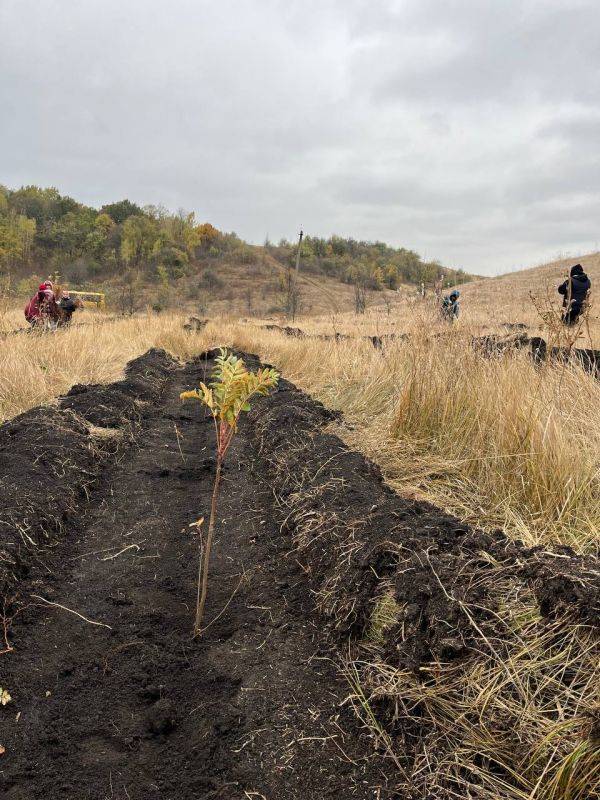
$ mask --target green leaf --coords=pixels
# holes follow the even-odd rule
[[[252,410],[250,400],[253,395],[267,396],[271,388],[276,387],[280,375],[272,368],[260,368],[255,374],[246,369],[243,359],[228,353],[223,347],[216,358],[209,389],[204,383],[200,383],[199,389],[181,394],[182,399],[193,398],[198,399],[211,410],[214,417],[229,426],[235,431],[240,413]]]

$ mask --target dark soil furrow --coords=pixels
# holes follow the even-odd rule
[[[214,470],[212,424],[198,405],[182,405],[177,395],[203,377],[208,362],[201,360],[173,371],[158,392],[143,383],[153,376],[135,371],[140,391],[132,392],[130,386],[79,387],[64,401],[68,407],[96,425],[114,425],[115,420],[136,419],[135,444],[122,448],[92,483],[87,504],[74,503],[45,565],[21,577],[21,599],[28,604],[14,621],[11,634],[14,651],[0,657],[0,685],[9,689],[13,701],[0,709],[0,742],[6,750],[0,761],[0,796],[9,800],[113,800],[232,798],[393,798],[378,764],[371,763],[372,743],[360,736],[353,713],[342,704],[348,687],[339,679],[326,638],[313,614],[306,577],[294,558],[285,558],[289,543],[274,520],[272,493],[263,463],[243,429],[232,449],[225,472],[207,612],[210,627],[200,639],[191,639],[197,565],[197,534],[191,524],[208,510]],[[140,394],[148,397],[148,405],[139,405]]]
[[[130,444],[136,424],[159,402],[169,374],[175,367],[175,361],[163,351],[152,350],[130,363],[124,380],[108,386],[74,387],[59,408],[35,408],[16,417],[0,427],[0,598],[12,597],[18,590],[19,580],[26,576],[33,564],[42,570],[51,548],[74,516],[85,506],[87,493],[118,454]],[[111,428],[99,436],[90,431],[87,422]],[[112,400],[108,414],[103,416],[107,396]],[[127,401],[115,402],[117,397],[126,397]]]

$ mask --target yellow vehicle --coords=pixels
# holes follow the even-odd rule
[[[70,296],[74,299],[80,299],[83,303],[84,307],[94,307],[99,310],[105,310],[106,305],[105,302],[105,294],[100,292],[73,291],[69,291]]]
[[[67,290],[73,299],[79,299],[82,303],[84,307],[94,307],[99,310],[105,310],[105,294],[100,292],[88,291],[73,291]],[[61,274],[56,271],[48,278],[53,282],[55,291],[58,298],[63,288],[60,285]]]

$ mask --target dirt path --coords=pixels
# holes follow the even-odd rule
[[[117,462],[106,468],[79,517],[68,516],[62,535],[45,566],[34,569],[21,588],[31,604],[17,619],[12,631],[15,651],[0,657],[0,685],[8,687],[14,700],[0,711],[0,743],[7,749],[0,763],[0,795],[7,800],[153,800],[199,800],[203,798],[305,799],[392,798],[394,793],[385,789],[385,777],[371,761],[372,746],[357,728],[353,713],[342,704],[348,688],[337,674],[325,635],[311,610],[306,577],[294,559],[285,555],[289,545],[274,520],[272,493],[255,447],[243,430],[232,450],[225,476],[218,538],[215,544],[207,620],[215,620],[202,639],[191,640],[197,548],[190,524],[208,509],[213,474],[212,427],[198,405],[181,405],[178,392],[197,383],[206,365],[199,361],[171,372],[155,405],[142,413],[135,443],[122,450]],[[116,396],[125,403],[123,391],[107,395],[105,413]],[[47,602],[68,607],[96,625]]]

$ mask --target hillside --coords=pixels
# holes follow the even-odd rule
[[[530,293],[541,299],[550,298],[559,306],[561,299],[556,290],[558,286],[568,274],[570,267],[580,262],[591,279],[593,294],[600,289],[600,253],[592,253],[584,256],[558,260],[542,265],[482,280],[474,280],[460,286],[462,306],[465,319],[478,324],[489,325],[508,323],[523,323],[532,329],[540,329],[541,320],[530,298]],[[598,310],[598,303],[590,315],[594,330],[599,329]]]
[[[267,317],[274,315],[289,315],[290,291],[290,269],[261,246],[247,246],[247,252],[252,253],[252,260],[244,263],[225,255],[214,262],[197,262],[193,274],[164,285],[149,276],[149,280],[142,279],[143,286],[137,306],[150,305],[161,310],[174,309],[196,314],[214,316],[230,314],[236,316]],[[353,311],[355,307],[355,285],[323,274],[314,274],[301,269],[299,273],[297,296],[297,313],[310,316],[322,316]],[[384,306],[395,301],[399,294],[385,287],[366,291],[367,307]],[[106,292],[112,306],[118,309],[122,304],[123,287],[119,280],[112,279],[97,285]]]
[[[0,186],[0,297],[23,297],[33,291],[41,279],[55,274],[72,289],[106,291],[109,305],[116,311],[132,312],[149,305],[158,311],[173,308],[211,314],[225,312],[266,315],[281,312],[328,313],[387,303],[386,293],[407,286],[433,285],[437,280],[460,283],[473,277],[460,270],[445,269],[436,261],[427,262],[411,249],[335,236],[326,239],[306,235],[300,248],[301,282],[297,294],[289,277],[298,253],[298,244],[282,239],[278,244],[250,245],[233,233],[224,232],[184,211],[170,212],[162,206],[140,206],[126,199],[96,209],[61,194],[57,189],[26,186],[14,191]]]

